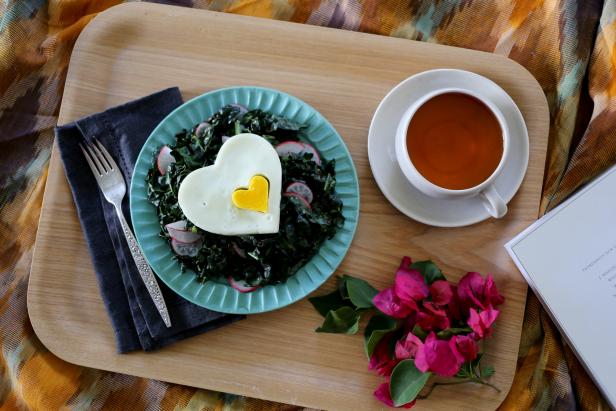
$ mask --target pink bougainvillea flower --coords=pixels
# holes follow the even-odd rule
[[[423,277],[419,271],[408,268],[411,261],[409,257],[404,257],[396,273],[394,289],[397,296],[401,299],[407,301],[411,300],[416,301],[420,301],[426,298],[429,293],[428,287]]]
[[[474,338],[468,335],[459,335],[452,337],[455,342],[457,350],[461,354],[465,361],[472,361],[477,357],[478,353],[478,347],[476,342]]]
[[[391,335],[387,335],[383,338],[382,338],[376,346],[369,361],[369,369],[374,371],[378,374],[384,376],[390,376],[394,368],[400,360],[391,357],[390,348]]]
[[[422,309],[416,316],[416,321],[419,326],[425,330],[428,331],[436,329],[442,330],[450,327],[450,320],[447,315],[446,311],[442,308],[437,306],[432,302],[424,302]]]
[[[484,280],[479,273],[473,272],[468,272],[460,281],[457,288],[457,295],[465,312],[470,308],[479,308],[483,310],[502,304],[504,302],[504,298],[498,291],[491,274]]]
[[[409,268],[412,263],[412,259],[408,256],[403,256],[401,260],[401,262],[399,268]]]
[[[442,306],[449,304],[451,302],[453,295],[453,291],[451,286],[448,281],[444,280],[437,280],[431,284],[429,290],[433,303],[437,305]]]
[[[480,299],[483,295],[484,285],[484,280],[480,274],[476,272],[469,272],[458,282],[457,292],[459,299],[463,306],[464,311],[471,307],[478,307],[482,309],[486,308]]]
[[[504,303],[504,298],[499,292],[494,281],[492,274],[488,274],[485,283],[483,300],[485,305],[487,304],[493,307],[500,305]]]
[[[403,319],[401,323],[402,327],[401,327],[404,333],[404,335],[408,333],[413,332],[412,331],[416,324],[416,316],[417,312],[415,311],[410,314],[410,315]]]
[[[466,320],[468,313],[467,311],[464,311],[457,293],[457,286],[451,286],[452,292],[452,296],[451,300],[447,306],[446,309],[449,317],[453,319],[460,320]]]
[[[379,292],[373,299],[373,303],[378,310],[391,317],[400,319],[408,317],[413,312],[417,311],[418,308],[416,302],[412,300],[405,301],[400,299],[396,294],[393,287]]]
[[[415,335],[411,333],[408,333],[405,338],[401,340],[396,343],[395,352],[396,358],[400,360],[408,359],[416,357],[418,351],[423,349],[423,343],[420,338]]]
[[[374,393],[375,397],[382,402],[387,405],[391,407],[395,406],[391,397],[390,388],[390,384],[386,382],[381,384]],[[400,407],[404,408],[408,408],[406,409],[412,408],[415,404],[417,400],[413,400],[412,402],[405,404]]]
[[[447,377],[453,377],[459,370],[464,361],[463,357],[458,351],[454,340],[439,340],[432,331],[426,338],[424,345],[422,350],[418,350],[415,361],[416,367],[423,372],[430,371],[440,376]]]
[[[475,309],[471,308],[468,323],[469,327],[474,331],[479,338],[489,337],[492,333],[492,325],[496,320],[499,314],[498,310],[491,308],[487,310],[481,311],[479,314]]]

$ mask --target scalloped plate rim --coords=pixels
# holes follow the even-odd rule
[[[309,295],[329,279],[343,261],[353,241],[359,220],[360,198],[358,177],[353,160],[343,139],[330,122],[314,107],[300,99],[282,91],[270,88],[257,86],[240,86],[215,89],[190,99],[169,113],[151,132],[138,155],[130,187],[130,212],[136,238],[157,277],[172,290],[190,302],[212,310],[233,314],[253,314],[271,311],[285,307],[298,301]],[[343,150],[341,155],[348,162],[352,192],[343,196],[343,213],[350,214],[352,218],[346,217],[344,225],[339,229],[334,238],[344,234],[344,239],[337,239],[343,243],[343,250],[334,253],[334,261],[329,261],[333,257],[323,256],[325,245],[329,246],[333,239],[326,240],[317,254],[284,283],[265,286],[251,293],[243,294],[235,290],[228,285],[210,281],[203,283],[197,282],[193,273],[188,271],[180,275],[191,275],[190,279],[181,290],[173,283],[180,268],[179,263],[171,258],[172,253],[167,241],[155,235],[165,246],[167,253],[162,258],[152,262],[151,248],[156,246],[151,238],[144,238],[145,223],[138,217],[135,207],[146,203],[148,207],[153,207],[145,197],[145,182],[136,177],[144,166],[146,175],[152,165],[153,149],[166,142],[155,142],[156,137],[161,134],[171,121],[187,120],[189,110],[198,104],[207,105],[207,100],[219,96],[223,100],[225,94],[241,92],[258,95],[274,94],[270,102],[282,97],[301,106],[294,115],[307,109],[310,113],[306,121],[311,123],[310,128],[317,124],[323,124],[336,139],[336,144],[332,149]],[[320,256],[332,267],[315,281],[305,270]],[[276,303],[268,305],[264,303],[259,308],[252,302],[262,295],[264,301],[266,293],[270,294],[271,289],[276,297]],[[213,302],[211,297],[218,287],[224,287],[222,298]],[[277,291],[285,291],[289,298],[283,301],[279,300]],[[207,301],[203,301],[200,297],[205,289],[211,289]],[[292,294],[289,283],[293,280],[298,282],[298,286]],[[238,306],[239,299],[248,300],[248,306]],[[198,288],[197,292],[192,294],[182,290]],[[175,138],[175,134],[166,138],[167,144]],[[214,102],[215,113],[220,106],[219,102]],[[300,283],[306,277],[310,278],[310,283]],[[167,271],[176,270],[173,279]],[[318,149],[320,145],[311,141]],[[182,127],[192,127],[194,123]],[[251,108],[263,108],[259,105]],[[319,273],[322,269],[314,269]],[[161,268],[163,264],[168,268]],[[246,102],[236,101],[241,104]],[[285,108],[289,106],[287,101]]]

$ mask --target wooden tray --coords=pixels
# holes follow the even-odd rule
[[[502,392],[475,385],[440,387],[417,409],[495,409],[509,390],[515,370],[527,287],[503,249],[503,244],[537,217],[542,182],[548,127],[548,107],[538,82],[519,64],[496,55],[393,38],[146,3],[130,3],[107,10],[90,23],[78,40],[71,59],[60,116],[60,125],[169,86],[180,86],[185,99],[216,88],[235,85],[260,85],[280,89],[311,103],[333,123],[350,148],[360,177],[362,209],[358,231],[350,251],[338,272],[362,276],[380,288],[390,285],[401,255],[407,254],[416,259],[434,258],[455,281],[467,270],[493,272],[507,300],[486,360],[498,370],[492,380]],[[353,410],[381,408],[371,393],[382,380],[368,371],[361,337],[314,333],[322,319],[305,300],[276,312],[258,315],[219,330],[180,342],[156,352],[119,355],[115,352],[113,332],[103,306],[83,236],[57,150],[53,150],[28,291],[28,309],[34,329],[43,343],[56,355],[72,363],[172,382],[317,408]],[[368,125],[379,102],[394,85],[416,72],[439,67],[461,68],[478,72],[498,82],[517,102],[530,129],[530,165],[523,186],[511,204],[507,218],[458,229],[431,228],[404,217],[385,200],[372,179],[366,152]],[[316,293],[328,292],[334,285],[333,279]]]

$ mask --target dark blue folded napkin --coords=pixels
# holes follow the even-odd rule
[[[104,302],[115,331],[117,350],[122,353],[138,349],[149,351],[166,345],[175,341],[226,325],[244,317],[214,312],[190,303],[169,289],[159,279],[159,284],[165,299],[172,323],[172,328],[166,328],[151,299],[134,263],[113,207],[103,197],[80,149],[79,142],[85,139],[97,138],[108,150],[115,159],[125,178],[127,185],[127,193],[123,203],[124,216],[130,222],[128,191],[136,158],[149,134],[166,115],[182,103],[182,98],[178,88],[171,88],[56,128],[56,139],[85,237],[92,259]]]

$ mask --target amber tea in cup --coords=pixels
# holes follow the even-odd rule
[[[446,201],[455,199],[477,197],[491,216],[501,219],[507,212],[507,203],[501,196],[496,187],[497,179],[501,176],[509,156],[511,138],[505,117],[496,102],[481,89],[469,84],[467,88],[435,88],[410,100],[409,106],[398,122],[395,139],[395,156],[401,171],[410,184],[427,196]]]
[[[468,94],[459,92],[447,92],[433,97],[422,104],[413,115],[408,126],[406,138],[406,146],[410,160],[419,173],[430,182],[440,187],[451,190],[464,190],[477,186],[488,179],[498,167],[503,156],[504,145],[503,132],[498,120],[490,108],[480,100]]]

